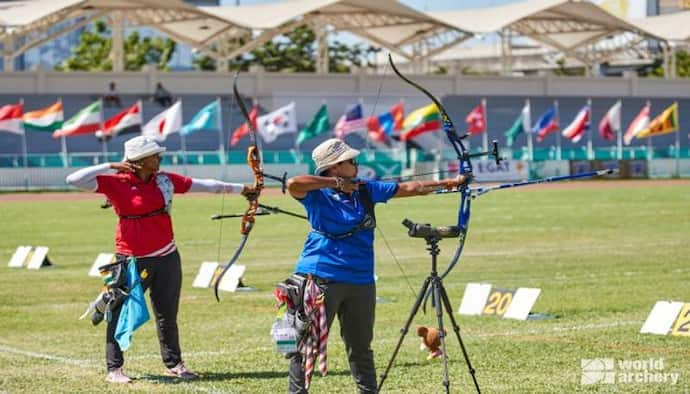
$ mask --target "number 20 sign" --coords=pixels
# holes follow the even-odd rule
[[[539,288],[526,288],[510,289],[494,288],[491,284],[481,283],[468,283],[459,309],[459,314],[466,315],[491,315],[520,320],[526,320],[532,307],[536,301],[541,291]]]
[[[666,335],[670,333],[677,336],[690,336],[690,303],[667,301],[658,301],[654,306],[643,326],[640,331],[642,333],[648,333],[662,335]]]

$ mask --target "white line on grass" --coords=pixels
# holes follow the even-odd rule
[[[73,365],[81,367],[104,369],[102,365],[98,364],[90,360],[82,360],[36,352],[28,351],[0,344],[0,352],[14,354],[32,358],[37,358],[56,362],[64,364]],[[210,393],[233,393],[231,392],[218,389],[214,386],[207,388],[201,386],[188,384],[189,387],[184,388],[186,391]],[[222,352],[208,352],[188,353],[186,354],[203,355],[213,355],[226,353],[221,351]],[[148,358],[148,354],[147,356],[139,358]],[[137,357],[128,357],[131,359]]]
[[[618,327],[618,326],[639,325],[641,321],[621,321],[623,322],[605,323],[597,323],[560,327],[553,327],[542,330],[536,329],[532,329],[524,331],[516,330],[497,333],[489,333],[477,334],[476,337],[484,337],[505,336],[518,335],[541,334],[547,334],[551,332],[564,332],[588,330],[594,330]]]
[[[74,359],[66,357],[58,356],[48,354],[22,350],[4,345],[0,345],[0,352],[15,354],[33,358],[38,358],[46,360],[53,361],[65,364],[74,365],[82,367],[97,368],[103,368],[103,366],[96,364],[92,361],[88,360],[84,360]]]

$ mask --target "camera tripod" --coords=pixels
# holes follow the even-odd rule
[[[424,238],[429,252],[432,258],[431,272],[425,280],[404,326],[401,330],[401,334],[396,346],[378,385],[378,390],[381,391],[383,385],[398,353],[411,324],[418,311],[420,306],[426,298],[427,293],[431,287],[432,302],[435,308],[442,351],[444,378],[443,383],[446,393],[449,393],[450,386],[448,368],[448,361],[446,349],[446,335],[443,322],[443,312],[444,308],[452,324],[456,336],[458,340],[467,366],[477,392],[481,392],[475,375],[475,371],[471,364],[469,357],[460,334],[460,329],[454,317],[452,308],[446,291],[443,285],[442,280],[437,271],[437,257],[440,251],[438,244],[442,238],[455,238],[459,236],[461,231],[459,227],[435,227],[417,224],[405,219],[402,223],[409,229],[408,235],[412,237]]]

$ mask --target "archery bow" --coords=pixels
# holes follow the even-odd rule
[[[247,163],[251,169],[254,177],[253,187],[255,194],[247,199],[249,205],[242,217],[241,228],[240,232],[242,236],[240,243],[230,260],[226,264],[215,280],[214,287],[214,293],[217,301],[220,302],[218,291],[221,280],[226,273],[239,257],[247,241],[249,235],[254,226],[255,218],[259,205],[258,199],[264,186],[264,177],[261,157],[257,143],[257,131],[249,116],[249,114],[243,100],[240,95],[237,86],[239,71],[234,75],[233,86],[233,94],[244,117],[247,121],[250,132],[250,144],[247,150]]]
[[[447,276],[460,259],[464,245],[469,225],[472,191],[469,185],[472,182],[473,170],[471,158],[483,156],[494,156],[496,163],[499,164],[502,159],[499,155],[497,141],[493,141],[492,151],[480,152],[472,154],[466,148],[461,140],[469,136],[466,134],[459,136],[450,117],[442,104],[435,96],[422,86],[406,77],[398,70],[389,54],[388,59],[391,66],[395,73],[404,81],[423,93],[435,104],[442,118],[443,129],[451,145],[455,151],[459,164],[459,175],[463,175],[470,178],[459,188],[460,198],[460,203],[458,214],[457,226],[460,228],[459,243],[454,255],[443,274],[439,276],[443,279],[446,275]]]

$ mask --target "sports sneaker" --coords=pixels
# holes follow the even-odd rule
[[[132,379],[126,375],[124,373],[121,367],[108,372],[106,379],[106,381],[110,383],[123,384],[131,383]]]
[[[185,380],[190,380],[197,379],[198,375],[192,372],[187,369],[183,362],[179,362],[175,367],[167,369],[165,372],[166,376],[176,377]]]

